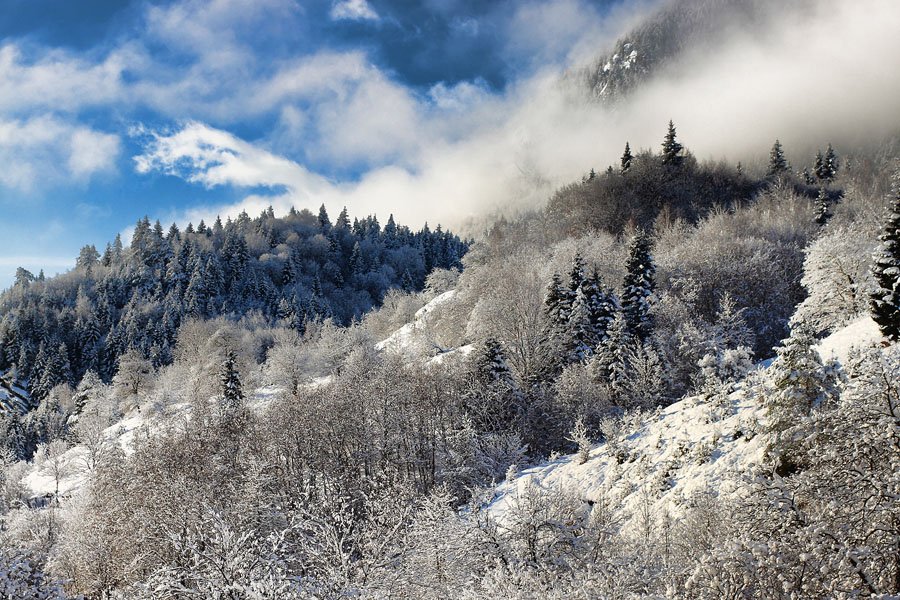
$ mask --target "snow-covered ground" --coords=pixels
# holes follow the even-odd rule
[[[453,300],[456,293],[454,289],[439,295],[430,301],[416,312],[413,321],[402,326],[387,338],[374,346],[377,351],[388,350],[404,353],[417,352],[424,349],[432,350],[436,349],[436,345],[425,339],[424,331],[433,312],[439,307]]]
[[[594,446],[587,461],[579,465],[575,454],[545,464],[524,470],[511,480],[500,484],[487,508],[502,524],[510,511],[522,501],[527,494],[549,489],[582,499],[586,506],[606,505],[626,528],[636,526],[639,518],[649,514],[658,519],[667,514],[676,518],[695,494],[729,495],[739,486],[742,477],[763,466],[769,435],[764,432],[765,413],[760,403],[739,389],[724,401],[690,397],[646,417],[644,422],[615,445],[601,443]],[[851,349],[880,344],[881,336],[871,319],[865,316],[822,340],[817,348],[824,359],[846,360]]]

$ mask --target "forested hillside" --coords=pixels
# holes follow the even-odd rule
[[[876,123],[890,101],[867,102],[864,93],[891,87],[890,39],[871,39],[861,65],[859,48],[832,50],[835,40],[856,40],[900,12],[887,0],[865,0],[878,19],[840,1],[686,0],[640,3],[583,2],[465,3],[342,1],[245,3],[174,1],[134,5],[111,20],[149,29],[144,40],[119,26],[71,33],[106,40],[86,53],[58,50],[33,60],[14,43],[0,49],[0,79],[21,70],[12,94],[46,96],[76,67],[82,95],[99,85],[120,103],[93,97],[88,109],[59,93],[51,117],[3,121],[8,97],[0,102],[0,155],[12,162],[5,138],[72,123],[72,197],[111,193],[124,178],[109,161],[127,162],[135,199],[152,190],[209,194],[230,218],[166,227],[146,216],[103,248],[83,246],[72,268],[52,277],[19,268],[13,285],[0,294],[0,600],[515,600],[554,599],[789,600],[900,599],[900,130],[895,122]],[[344,202],[412,215],[454,214],[474,237],[324,209]],[[156,204],[150,214],[202,214],[184,199],[173,213]],[[0,179],[0,194],[28,173],[11,167]],[[241,210],[263,197],[274,204],[254,218]],[[103,219],[103,206],[83,204],[80,218]],[[129,123],[132,148],[108,130]],[[615,26],[613,48],[594,47]],[[803,63],[811,46],[824,64]]]
[[[305,210],[276,218],[271,208],[252,220],[245,212],[234,221],[190,224],[182,231],[173,223],[166,232],[158,221],[152,225],[146,217],[136,224],[129,246],[124,248],[119,236],[100,253],[94,246],[84,246],[73,270],[52,279],[20,269],[14,286],[0,296],[0,369],[30,392],[34,408],[58,384],[76,385],[89,370],[108,383],[120,368],[121,358],[127,354],[127,361],[146,361],[149,369],[171,364],[179,326],[188,321],[224,317],[234,320],[258,320],[267,324],[283,323],[302,333],[307,323],[329,319],[344,326],[380,304],[387,290],[398,287],[410,292],[420,290],[431,270],[459,268],[468,244],[448,232],[426,228],[416,232],[395,223],[392,215],[383,228],[375,216],[351,222],[345,208],[333,224],[323,206],[317,216]]]
[[[843,590],[896,591],[900,568],[893,557],[897,446],[896,351],[871,348],[843,365],[821,360],[814,339],[872,315],[887,345],[895,338],[900,316],[896,298],[898,191],[890,192],[892,216],[884,219],[893,153],[841,157],[830,147],[789,168],[785,148],[775,142],[765,172],[752,176],[735,167],[695,162],[670,126],[659,153],[642,153],[561,189],[541,212],[497,223],[472,247],[445,233],[398,229],[300,213],[164,233],[143,220],[128,251],[113,244],[101,257],[86,248],[75,270],[57,279],[22,281],[7,293],[6,331],[30,311],[57,318],[55,332],[98,312],[98,298],[129,283],[130,298],[110,303],[118,317],[106,340],[140,313],[150,336],[170,312],[170,298],[181,298],[168,360],[153,361],[153,341],[127,346],[105,381],[89,364],[76,386],[58,380],[27,415],[9,411],[4,419],[3,534],[10,544],[0,561],[16,589],[37,589],[40,577],[49,598],[71,593],[128,598],[214,597],[223,588],[247,598],[428,597],[566,597],[584,589],[597,596],[720,597],[722,593],[761,593],[780,579],[818,594],[843,594]],[[520,471],[549,460],[548,470],[584,463],[585,475],[562,470],[559,481],[580,480],[576,487],[516,479]],[[844,506],[783,514],[791,498],[813,498],[823,484]],[[197,280],[221,271],[221,286],[198,305]],[[857,485],[841,455],[869,459],[864,484]],[[869,518],[854,516],[865,494],[878,493]],[[723,509],[737,516],[740,528],[712,519]],[[815,575],[803,571],[811,554],[824,565]],[[271,296],[248,292],[262,279]],[[363,313],[392,284],[381,306]],[[753,365],[776,354],[767,371]]]

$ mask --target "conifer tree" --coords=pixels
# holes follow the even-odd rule
[[[578,290],[581,286],[585,279],[584,264],[582,256],[577,251],[573,258],[572,266],[569,273],[569,283],[567,293],[567,307],[570,308],[574,302]]]
[[[816,178],[820,181],[824,181],[828,178],[826,169],[825,164],[825,160],[821,150],[817,150],[814,162],[814,173]]]
[[[651,253],[652,242],[648,234],[642,231],[633,238],[629,251],[629,257],[626,263],[626,275],[623,283],[622,304],[622,310],[628,332],[642,342],[648,339],[653,329],[653,325],[649,302],[655,287],[655,267]]]
[[[837,156],[831,144],[829,142],[824,159],[824,180],[830,183],[834,180],[837,174],[839,165]]]
[[[348,211],[345,205],[340,213],[334,225],[335,229],[350,230],[351,226]]]
[[[816,200],[816,215],[815,222],[819,225],[825,225],[832,215],[830,210],[827,193],[824,187],[819,189],[819,193]]]
[[[320,207],[318,214],[318,222],[320,227],[323,232],[328,232],[331,228],[331,222],[324,204],[323,203]]]
[[[663,147],[662,160],[663,164],[675,167],[680,165],[683,160],[682,152],[683,147],[676,139],[676,130],[673,121],[670,120],[667,133],[662,146]]]
[[[894,195],[889,216],[880,237],[881,244],[874,256],[872,271],[877,287],[870,295],[870,305],[872,316],[885,337],[892,341],[900,341],[900,176],[898,176],[895,185]]]
[[[568,292],[567,288],[563,285],[562,281],[558,273],[554,273],[548,285],[544,301],[544,309],[550,323],[551,335],[555,332],[560,331],[568,321],[569,315],[569,307],[567,306]]]
[[[623,154],[621,158],[621,171],[623,174],[628,172],[631,168],[631,164],[633,157],[628,141],[626,144]]]
[[[784,340],[782,346],[776,349],[777,356],[771,367],[770,376],[775,390],[765,398],[770,430],[780,432],[797,424],[813,407],[821,404],[834,396],[836,381],[833,371],[825,366],[815,348],[816,341],[810,330],[802,325],[792,331],[790,337]]]
[[[222,396],[222,403],[223,407],[226,412],[234,412],[240,405],[244,398],[239,373],[236,364],[236,357],[234,351],[229,348],[226,353],[220,372],[220,388]]]
[[[593,377],[598,381],[607,385],[615,391],[625,379],[627,368],[627,350],[631,342],[631,337],[628,332],[626,323],[621,313],[617,312],[609,325],[606,336],[595,349],[595,353],[590,363],[590,369]]]
[[[768,177],[772,178],[784,175],[789,172],[790,168],[785,156],[780,140],[776,139],[770,152],[769,164],[767,174]]]
[[[577,291],[567,326],[567,352],[569,362],[582,362],[586,360],[592,355],[593,347],[591,343],[596,338],[591,321],[590,306],[591,300],[586,289],[586,285],[581,285]]]

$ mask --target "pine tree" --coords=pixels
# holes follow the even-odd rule
[[[350,230],[351,226],[348,213],[346,206],[345,206],[340,213],[334,225],[335,229]]]
[[[819,181],[823,181],[827,180],[828,176],[825,165],[825,160],[821,150],[817,150],[814,162],[814,171],[815,176]]]
[[[231,413],[238,409],[244,398],[239,373],[236,364],[236,357],[233,350],[228,349],[220,371],[220,388],[222,396],[222,404],[223,408],[226,413]]]
[[[331,228],[331,222],[324,204],[323,203],[320,207],[318,214],[318,221],[320,228],[324,232],[328,232]]]
[[[577,291],[567,325],[568,359],[573,362],[582,362],[590,358],[600,343],[607,338],[610,325],[616,314],[615,301],[610,291],[605,290],[600,277],[596,269],[591,276],[587,277]]]
[[[548,285],[544,301],[544,310],[550,324],[551,335],[561,330],[568,321],[570,306],[567,305],[568,291],[564,285],[558,273],[554,273]]]
[[[675,167],[679,166],[683,160],[682,152],[683,147],[676,139],[676,130],[673,121],[670,120],[667,133],[662,146],[663,147],[662,160],[663,164]]]
[[[572,266],[569,273],[569,281],[567,293],[567,304],[570,308],[574,302],[578,290],[585,280],[584,261],[580,254],[577,251],[573,258]]]
[[[783,431],[797,424],[815,406],[820,405],[835,396],[836,380],[832,369],[826,368],[815,348],[816,341],[810,330],[803,326],[799,326],[792,331],[790,337],[784,340],[782,346],[776,349],[777,356],[770,369],[770,377],[775,390],[767,396],[766,401],[770,430],[777,432]]]
[[[829,183],[833,181],[837,174],[839,166],[837,156],[831,144],[829,142],[824,159],[824,179]]]
[[[881,243],[880,247],[873,257],[874,262],[871,272],[878,287],[870,294],[870,305],[872,316],[885,337],[892,341],[900,341],[900,176],[896,180],[891,212],[880,237]]]
[[[595,347],[601,343],[608,335],[609,330],[616,315],[619,311],[618,302],[612,290],[605,286],[596,268],[584,285],[588,291],[590,316],[595,338],[591,343]]]
[[[816,215],[815,222],[819,225],[825,225],[832,215],[830,212],[828,197],[825,189],[823,186],[819,191],[816,201]]]
[[[776,139],[770,152],[769,167],[768,166],[767,176],[773,178],[784,175],[789,172],[790,168],[785,156],[780,140]]]
[[[631,342],[631,337],[628,332],[626,323],[621,313],[616,313],[607,330],[607,335],[597,347],[590,363],[590,372],[596,380],[607,385],[617,391],[626,378],[627,370],[627,350]]]
[[[623,283],[622,310],[628,331],[632,335],[636,336],[642,343],[648,339],[653,328],[652,316],[649,303],[655,287],[655,267],[651,253],[651,239],[645,232],[641,232],[632,239],[629,251],[629,257],[626,263],[626,275]]]
[[[593,347],[591,343],[596,336],[591,322],[590,301],[585,289],[586,285],[581,285],[577,291],[567,326],[567,353],[569,362],[582,362],[586,360],[592,355]]]
[[[627,141],[623,154],[621,158],[621,171],[623,174],[628,172],[630,170],[633,157],[631,152],[629,143]]]

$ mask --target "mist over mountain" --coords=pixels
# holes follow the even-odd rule
[[[897,120],[900,5],[890,0],[733,0],[319,1],[135,0],[118,6],[86,2],[84,22],[12,3],[17,19],[0,18],[0,152],[8,165],[0,176],[2,265],[18,266],[0,300],[0,597],[41,600],[639,598],[688,599],[900,598],[900,124]]]

